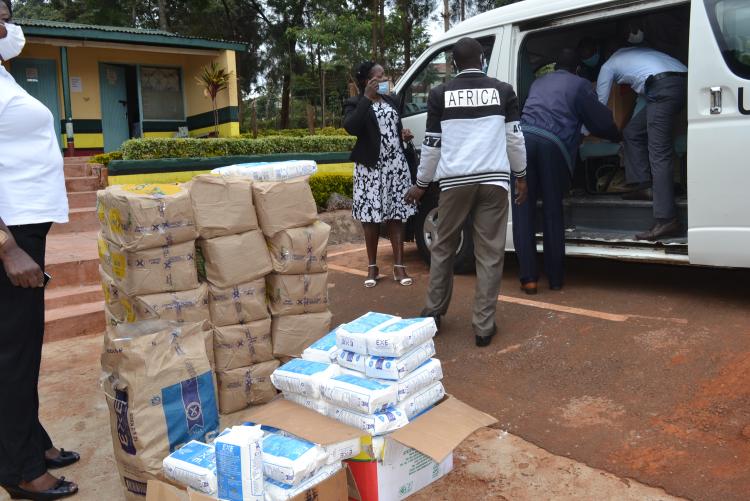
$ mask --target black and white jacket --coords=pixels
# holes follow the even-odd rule
[[[509,188],[510,177],[524,177],[526,173],[526,154],[524,140],[519,123],[520,116],[518,99],[511,85],[487,76],[479,70],[469,69],[461,72],[452,80],[432,89],[428,97],[428,111],[425,137],[421,152],[421,161],[417,176],[417,185],[425,188],[433,181],[440,181],[440,188],[444,190],[459,186],[474,184],[493,184]]]

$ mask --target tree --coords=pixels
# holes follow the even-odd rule
[[[210,65],[203,67],[201,74],[196,77],[196,81],[203,87],[205,95],[211,99],[212,107],[214,116],[215,126],[214,133],[217,138],[219,134],[219,120],[217,104],[217,97],[220,92],[226,90],[231,79],[233,72],[227,72],[224,68],[220,68],[214,61]]]

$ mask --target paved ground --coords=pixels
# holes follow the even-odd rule
[[[510,256],[497,317],[501,332],[489,349],[475,349],[469,323],[474,277],[457,277],[453,306],[436,341],[438,356],[443,361],[448,392],[500,419],[496,430],[483,430],[472,436],[456,451],[456,471],[415,499],[497,499],[520,500],[569,499],[667,500],[677,496],[698,500],[741,500],[750,492],[750,362],[750,273],[742,271],[681,268],[589,260],[570,260],[568,286],[560,293],[543,289],[538,296],[522,296],[516,285],[516,269]],[[41,389],[43,420],[60,446],[82,451],[84,460],[64,473],[82,483],[85,490],[77,499],[114,501],[121,498],[113,464],[106,407],[98,388],[100,338],[94,337],[46,344]],[[331,249],[331,296],[335,322],[343,322],[372,309],[409,316],[419,312],[424,295],[427,270],[412,247],[407,254],[416,285],[407,289],[385,279],[372,291],[361,287],[365,256],[355,245]],[[390,273],[388,247],[384,246],[383,273]],[[637,481],[664,488],[668,494],[642,485]]]

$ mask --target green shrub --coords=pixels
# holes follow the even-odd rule
[[[353,174],[329,174],[323,173],[314,175],[310,177],[309,181],[316,204],[320,207],[325,207],[330,197],[334,192],[351,198],[353,195]]]
[[[257,139],[239,138],[217,138],[213,139],[183,138],[150,138],[132,139],[124,143],[122,149],[122,158],[126,160],[144,160],[166,158],[183,158],[256,155],[280,153],[318,153],[351,151],[356,138],[352,136],[318,135],[301,137],[271,136]]]
[[[113,151],[111,152],[98,154],[90,158],[90,162],[93,163],[102,164],[106,167],[113,160],[121,160],[124,154],[120,151]]]
[[[304,137],[310,135],[308,129],[269,129],[258,129],[258,138],[278,136],[291,137]],[[349,135],[344,128],[325,127],[315,130],[315,136],[344,136]],[[246,133],[242,134],[242,138],[253,138],[252,133]]]

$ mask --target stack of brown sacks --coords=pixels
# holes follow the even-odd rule
[[[229,413],[269,401],[276,393],[270,381],[270,374],[280,365],[273,355],[270,318],[267,306],[265,277],[272,271],[271,259],[263,235],[258,229],[258,222],[253,201],[252,181],[245,178],[202,175],[193,179],[189,188],[199,236],[198,245],[201,252],[205,277],[208,283],[208,301],[211,320],[214,326],[214,352],[220,413]]]
[[[285,360],[294,357],[299,357],[305,348],[328,333],[332,317],[328,309],[327,270],[326,256],[330,227],[318,220],[317,209],[307,178],[296,178],[278,182],[255,182],[252,187],[260,226],[267,240],[274,272],[266,278],[272,322],[273,350],[276,357]]]
[[[195,263],[195,242],[197,234],[188,191],[180,185],[125,185],[111,186],[97,193],[97,208],[101,226],[99,241],[100,269],[105,298],[105,310],[110,326],[150,319],[159,319],[183,322],[202,322],[209,319],[207,287],[199,283]]]

